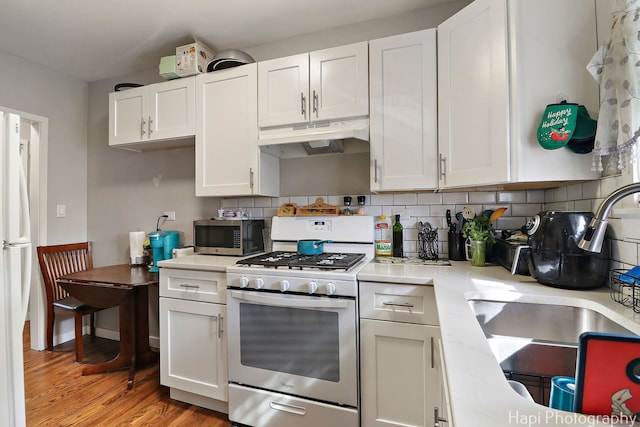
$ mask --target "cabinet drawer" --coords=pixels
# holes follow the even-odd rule
[[[160,268],[160,287],[159,292],[161,297],[167,297],[206,302],[213,302],[226,304],[226,273],[222,272],[218,272],[164,268]]]
[[[433,286],[396,284],[369,282],[359,282],[359,301],[360,317],[364,318],[421,324],[439,325]]]

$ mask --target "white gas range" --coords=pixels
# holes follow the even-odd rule
[[[373,258],[374,220],[369,216],[333,216],[329,217],[273,217],[271,237],[274,252],[244,259],[227,268],[229,337],[229,417],[232,422],[241,425],[273,427],[338,425],[346,427],[359,425],[358,379],[357,272]],[[324,253],[320,255],[301,256],[296,253],[298,239],[331,240],[324,244]]]

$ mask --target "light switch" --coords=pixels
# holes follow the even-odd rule
[[[62,218],[62,217],[66,217],[66,205],[64,204],[58,204],[57,207],[57,217]]]

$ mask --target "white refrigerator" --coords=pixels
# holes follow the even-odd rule
[[[23,350],[22,334],[28,306],[33,250],[30,237],[30,229],[28,189],[21,153],[20,128],[20,116],[12,113],[0,112],[0,202],[0,235],[3,250],[0,259],[1,286],[0,301],[1,306],[0,317],[0,426],[26,426]]]

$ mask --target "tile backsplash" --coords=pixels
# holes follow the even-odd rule
[[[453,216],[467,206],[473,207],[476,212],[501,207],[507,207],[506,213],[494,224],[497,230],[518,229],[525,225],[528,219],[543,210],[582,210],[595,212],[603,199],[614,190],[623,185],[623,178],[618,176],[595,181],[568,185],[546,190],[452,192],[448,193],[419,193],[373,194],[365,195],[365,213],[372,216],[402,214],[401,221],[404,227],[404,247],[406,256],[418,257],[417,238],[417,222],[428,223],[438,228],[438,241],[439,255],[446,259],[448,250],[447,233],[448,229],[445,216],[447,209],[451,210]],[[320,195],[272,198],[259,197],[251,198],[227,198],[222,200],[222,208],[245,208],[248,215],[252,217],[269,219],[277,214],[280,206],[285,203],[295,203],[299,206],[305,206],[315,202],[319,196],[327,203],[343,208],[343,196],[352,196],[352,208],[357,208],[356,198],[359,194],[347,195]],[[621,240],[621,219],[612,217],[609,222],[609,230],[612,237],[612,268],[628,268],[640,264],[638,244]]]
[[[440,256],[446,259],[448,250],[447,235],[446,210],[450,209],[455,219],[455,212],[461,212],[464,206],[472,207],[478,213],[484,210],[506,207],[507,211],[495,224],[496,229],[518,229],[526,223],[527,219],[544,209],[545,190],[527,191],[456,192],[448,193],[409,193],[365,195],[365,214],[374,216],[385,215],[392,218],[396,213],[401,215],[401,222],[405,230],[404,235],[405,256],[418,257],[417,241],[418,239],[417,222],[428,223],[434,228],[438,227],[438,247]],[[222,208],[244,208],[249,216],[256,218],[270,218],[277,215],[279,207],[285,203],[295,203],[299,206],[305,206],[315,202],[319,196],[327,203],[343,208],[343,196],[352,196],[352,209],[357,207],[356,198],[358,194],[351,195],[323,195],[271,198],[260,197],[252,198],[228,198],[222,200]]]

